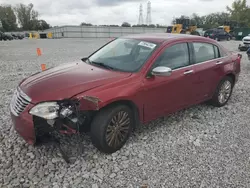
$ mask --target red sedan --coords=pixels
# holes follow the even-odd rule
[[[229,100],[239,76],[241,56],[239,54],[230,52],[213,40],[197,36],[178,34],[163,34],[141,34],[118,38],[109,42],[88,57],[78,61],[62,65],[33,75],[23,80],[18,86],[15,92],[10,105],[11,115],[15,129],[28,143],[35,145],[46,135],[54,131],[64,134],[72,134],[84,131],[90,131],[93,144],[102,152],[111,153],[120,149],[125,143],[134,129],[141,124],[208,100],[213,105],[219,107],[224,106]]]

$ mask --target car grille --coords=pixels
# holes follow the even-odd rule
[[[10,107],[11,112],[16,116],[19,116],[24,110],[29,103],[30,105],[31,100],[24,92],[23,93],[19,87],[15,90],[15,91],[13,96],[11,100]]]
[[[249,41],[250,43],[250,39],[244,39],[244,41]]]

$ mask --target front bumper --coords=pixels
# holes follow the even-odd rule
[[[238,50],[239,49],[241,51],[246,51],[250,48],[250,44],[239,44]]]
[[[18,116],[14,115],[11,111],[10,113],[13,124],[14,127],[16,131],[28,144],[33,145],[36,143],[36,138],[34,126],[32,115],[31,116],[28,112],[28,109],[32,108],[34,106],[30,104],[31,105],[28,105],[24,111]]]

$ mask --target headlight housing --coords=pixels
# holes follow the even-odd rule
[[[39,104],[38,104],[32,108],[29,112],[30,114],[49,120],[54,119],[58,117],[58,111],[60,107],[59,106],[57,103],[58,102],[44,102]]]

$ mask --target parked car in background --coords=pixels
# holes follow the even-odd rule
[[[18,39],[17,35],[12,33],[11,32],[11,36],[14,38],[12,39]]]
[[[18,39],[22,40],[24,38],[24,34],[17,34]]]
[[[8,36],[8,40],[13,40],[15,38],[10,34],[5,34]]]
[[[4,40],[3,39],[3,32],[0,31],[0,41]]]
[[[206,31],[205,30],[204,37],[205,37],[213,39],[217,41],[226,40],[231,40],[232,36],[223,29],[219,28],[213,28],[215,29],[210,29]]]
[[[243,38],[242,40],[242,44],[239,44],[238,50],[239,49],[241,51],[247,51],[250,47],[250,33],[249,35]]]
[[[8,40],[9,36],[8,38],[8,35],[7,35],[3,32],[0,31],[0,40],[4,40],[4,41]]]
[[[20,40],[24,38],[25,37],[21,34],[10,34],[12,35],[14,39],[20,39]]]
[[[250,48],[248,48],[247,53],[246,51],[249,61],[250,59]]]
[[[92,54],[80,60],[49,69],[26,78],[19,83],[10,103],[10,111],[15,130],[30,144],[36,145],[44,136],[53,131],[57,131],[62,134],[74,134],[89,129],[93,145],[103,152],[112,153],[120,149],[127,141],[132,131],[142,123],[146,123],[155,119],[194,105],[207,101],[214,106],[219,107],[226,105],[230,98],[234,87],[238,80],[240,70],[241,54],[230,52],[217,42],[210,39],[198,36],[181,34],[154,34],[141,34],[121,37],[109,42]]]

